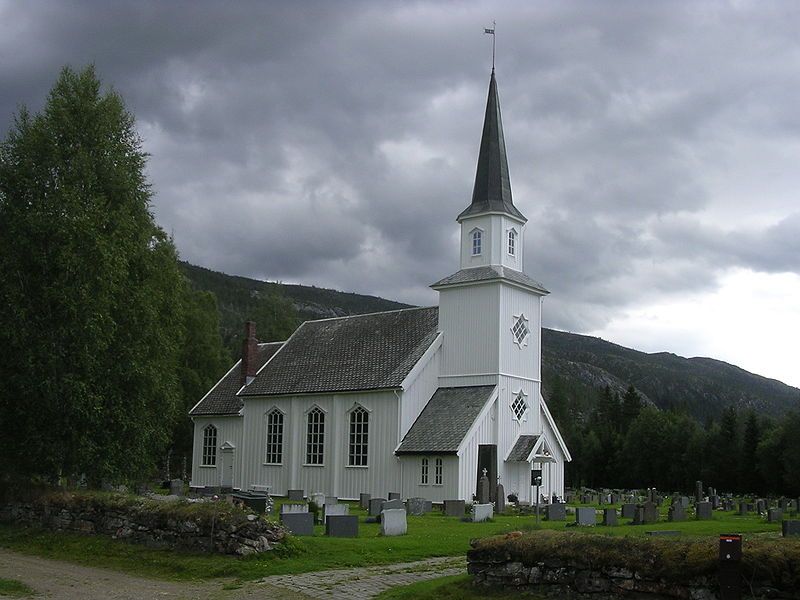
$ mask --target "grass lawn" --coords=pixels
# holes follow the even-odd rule
[[[497,516],[493,522],[474,524],[442,516],[438,511],[423,517],[408,517],[408,535],[397,537],[380,537],[378,524],[363,523],[364,512],[355,504],[351,504],[351,513],[362,517],[359,527],[359,537],[354,539],[324,537],[322,526],[317,526],[314,537],[293,538],[291,556],[277,556],[271,553],[243,558],[215,555],[202,555],[148,548],[104,537],[47,531],[0,525],[0,547],[30,554],[130,572],[143,576],[174,580],[202,580],[221,577],[231,577],[248,580],[279,574],[297,573],[328,569],[404,562],[440,556],[464,555],[469,547],[469,539],[515,531],[536,529],[535,518],[531,516]],[[738,533],[779,536],[780,524],[768,524],[760,517],[715,512],[713,520],[669,523],[632,527],[624,519],[619,527],[581,528],[587,531],[612,535],[645,535],[646,531],[665,529],[679,530],[684,535],[715,536],[721,533]],[[540,522],[539,528],[564,530],[566,522]]]
[[[23,583],[19,581],[10,579],[0,578],[0,596],[16,598],[14,597],[26,597],[34,594],[34,590]]]
[[[429,580],[388,590],[378,595],[377,600],[478,600],[486,598],[495,599],[509,599],[522,597],[532,600],[543,600],[544,596],[523,593],[517,590],[501,590],[482,588],[477,588],[472,585],[472,578],[466,574]]]

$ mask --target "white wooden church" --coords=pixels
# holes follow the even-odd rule
[[[386,498],[389,491],[439,502],[448,499],[472,500],[482,471],[524,501],[532,501],[531,471],[542,470],[541,494],[564,496],[564,463],[572,459],[541,394],[541,305],[547,290],[523,272],[526,219],[513,204],[495,75],[492,70],[472,201],[457,218],[461,228],[460,270],[430,286],[439,293],[439,306],[304,322],[285,342],[258,344],[252,324],[248,324],[241,360],[189,411],[195,425],[191,487],[249,488],[254,485],[269,486],[274,495],[285,495],[289,488],[321,493],[356,500],[362,492]]]

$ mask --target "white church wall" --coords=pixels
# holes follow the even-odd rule
[[[494,236],[499,246],[497,249],[500,264],[518,271],[523,271],[524,249],[524,231],[525,225],[514,219],[505,216],[495,220],[497,231]],[[512,229],[515,231],[514,253],[509,255],[508,239],[509,233]]]
[[[500,290],[498,286],[489,284],[444,289],[440,291],[439,330],[443,333],[443,342],[441,366],[442,385],[449,385],[446,380],[450,375],[484,375],[498,372],[498,322]]]
[[[541,318],[541,297],[527,290],[505,283],[501,288],[499,313],[500,317],[500,372],[528,378],[535,380],[540,380],[540,358],[541,344],[540,340]],[[527,325],[530,333],[522,345],[516,343],[512,330],[517,318],[522,315],[527,319]]]
[[[483,266],[490,264],[492,244],[492,238],[491,217],[487,215],[479,217],[468,218],[461,222],[461,248],[460,269]],[[472,255],[473,247],[473,231],[478,228],[481,232],[481,253],[478,255]]]
[[[400,430],[399,437],[401,441],[439,386],[439,373],[442,353],[441,346],[442,334],[431,347],[431,353],[426,352],[418,364],[414,368],[403,384],[402,400],[400,404]]]
[[[400,471],[400,490],[390,490],[400,492],[402,498],[421,497],[439,503],[445,500],[460,499],[471,500],[471,494],[467,499],[459,495],[459,458],[454,455],[431,455],[403,455],[399,457]],[[442,458],[442,485],[435,484],[435,462],[437,458]],[[421,480],[423,456],[428,459],[428,484],[423,484]]]
[[[458,498],[470,501],[477,490],[478,449],[480,444],[497,444],[497,400],[494,400],[488,410],[483,411],[474,427],[462,444],[459,453],[459,481]],[[502,457],[498,456],[498,462],[502,462]]]
[[[524,434],[534,435],[541,433],[541,422],[539,402],[539,383],[517,377],[501,376],[498,394],[498,448],[499,460],[502,461],[516,442],[519,435]],[[517,395],[521,390],[524,394],[528,408],[521,422],[517,419],[511,407]]]
[[[238,488],[240,484],[240,459],[242,447],[242,418],[238,416],[213,416],[209,417],[193,417],[194,423],[192,465],[192,471],[190,483],[190,487],[216,487],[221,485],[222,453],[220,448],[226,441],[235,446],[232,456],[234,462],[232,486]],[[216,465],[212,467],[202,466],[202,458],[204,430],[208,424],[217,427],[217,442]]]
[[[345,394],[315,395],[272,398],[250,398],[246,399],[244,431],[246,450],[242,479],[246,486],[254,484],[270,485],[274,494],[284,496],[287,489],[303,489],[306,493],[319,492],[347,499],[357,499],[360,493],[384,494],[396,487],[400,465],[392,453],[399,440],[398,395],[391,391]],[[354,467],[348,466],[349,441],[349,413],[355,406],[361,406],[369,412],[367,466]],[[275,406],[284,412],[284,432],[283,465],[273,466],[264,464],[266,437],[266,415]],[[307,413],[318,406],[325,414],[323,465],[306,465]]]

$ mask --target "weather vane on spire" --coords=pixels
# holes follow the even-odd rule
[[[496,25],[496,21],[493,20],[493,28],[484,28],[484,33],[492,35],[492,72],[495,68],[495,43],[496,37],[495,33]]]

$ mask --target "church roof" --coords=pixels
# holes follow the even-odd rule
[[[408,432],[397,449],[395,454],[441,453],[446,454],[455,454],[465,436],[492,395],[495,385],[479,386],[438,388]]]
[[[520,435],[505,461],[514,462],[526,462],[534,448],[539,438],[539,435]]]
[[[190,411],[190,416],[214,415],[237,415],[242,406],[242,401],[236,396],[241,387],[241,358],[206,395]],[[257,369],[261,368],[280,348],[285,342],[263,343],[258,345],[258,360]]]
[[[549,291],[540,283],[529,277],[520,271],[498,265],[486,265],[488,266],[474,267],[463,269],[449,276],[444,278],[430,286],[434,289],[447,286],[497,280],[506,280],[526,287],[541,294],[549,294]]]
[[[513,204],[505,144],[495,74],[492,70],[474,186],[471,204],[458,217],[459,221],[468,216],[492,212],[505,213],[522,221],[527,220]]]
[[[284,395],[397,388],[438,335],[438,307],[427,307],[305,322],[295,332],[276,355],[259,371],[254,380],[240,392],[239,396],[270,395]]]

